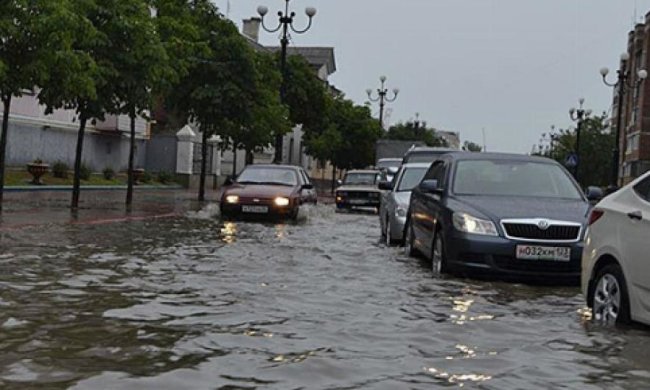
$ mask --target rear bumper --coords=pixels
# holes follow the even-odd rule
[[[560,243],[556,244],[547,242],[532,243],[515,241],[501,237],[482,236],[465,234],[454,231],[446,239],[447,258],[450,268],[456,271],[474,276],[485,276],[532,281],[554,284],[579,284],[581,273],[581,258],[583,250],[583,242],[573,243]],[[571,247],[570,261],[525,260],[516,258],[516,245],[533,245],[551,247]]]

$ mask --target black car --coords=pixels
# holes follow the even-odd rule
[[[445,155],[433,163],[418,186],[413,190],[405,230],[405,249],[410,256],[418,252],[431,259],[434,273],[456,272],[482,276],[486,275],[522,279],[534,278],[553,283],[574,283],[579,281],[586,220],[590,206],[587,199],[569,173],[558,163],[549,159],[531,156],[485,153],[458,153]]]

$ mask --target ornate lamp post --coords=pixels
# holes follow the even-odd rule
[[[571,120],[577,122],[576,133],[576,139],[574,147],[575,159],[574,175],[575,179],[579,182],[579,167],[581,159],[580,152],[580,136],[583,124],[585,119],[591,115],[592,111],[583,109],[583,106],[585,99],[580,97],[579,102],[579,108],[570,108],[569,113]]]
[[[258,6],[257,11],[262,20],[262,26],[266,32],[273,33],[282,30],[280,41],[281,43],[281,67],[282,81],[280,93],[283,103],[286,97],[287,77],[286,67],[287,57],[287,49],[289,42],[290,32],[292,31],[297,34],[302,34],[306,32],[311,28],[313,19],[317,12],[316,8],[312,7],[306,7],[305,12],[309,20],[307,27],[303,29],[295,29],[294,24],[295,12],[290,12],[289,5],[290,0],[286,0],[285,11],[278,11],[279,23],[276,28],[267,28],[264,22],[264,18],[268,13],[269,9],[265,6]],[[282,154],[283,140],[282,135],[276,135],[275,144],[275,151],[274,162],[279,165],[282,161]]]
[[[609,73],[609,69],[605,67],[600,70],[603,81],[606,85],[617,89],[618,98],[617,109],[617,122],[615,134],[615,143],[612,155],[612,170],[610,182],[610,190],[614,189],[618,187],[619,177],[620,151],[620,138],[622,123],[624,96],[626,92],[634,89],[647,78],[648,72],[644,69],[637,71],[637,83],[632,83],[630,79],[630,73],[627,69],[627,63],[630,57],[629,53],[625,52],[620,56],[621,64],[617,73],[618,77],[616,82],[612,83],[607,81],[607,76]]]
[[[380,117],[379,119],[381,128],[384,129],[383,119],[385,104],[388,102],[393,102],[396,100],[399,93],[399,89],[394,87],[393,92],[394,96],[391,98],[388,97],[388,89],[384,87],[387,79],[387,76],[381,76],[380,79],[381,85],[379,89],[377,89],[378,96],[375,98],[372,97],[372,90],[367,88],[366,92],[370,101],[375,102],[379,102],[380,108]]]

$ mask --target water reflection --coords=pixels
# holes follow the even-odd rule
[[[297,223],[221,222],[211,206],[170,219],[96,225],[54,225],[45,230],[17,231],[0,235],[0,309],[0,387],[165,389],[264,388],[400,388],[429,389],[437,386],[503,388],[565,387],[572,388],[644,388],[650,379],[650,333],[643,329],[610,330],[591,325],[577,288],[540,287],[449,278],[431,278],[428,265],[404,257],[398,249],[379,246],[377,216],[334,212],[330,206],[309,207]]]

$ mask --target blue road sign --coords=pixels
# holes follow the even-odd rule
[[[568,155],[565,160],[565,166],[569,168],[575,168],[578,164],[578,157],[576,153],[572,153]]]

